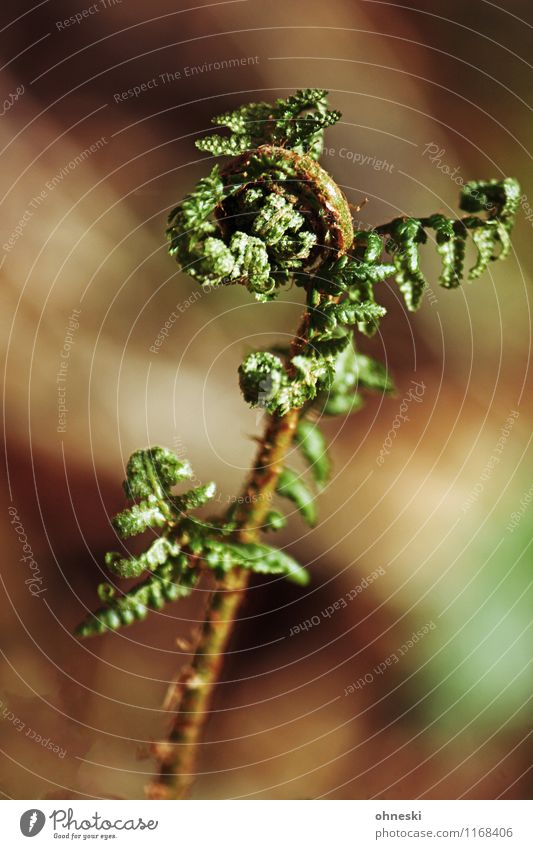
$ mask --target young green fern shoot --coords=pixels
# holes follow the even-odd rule
[[[189,514],[212,499],[216,491],[215,483],[202,485],[177,496],[171,494],[171,487],[193,475],[190,465],[181,461],[169,450],[161,447],[136,451],[129,459],[124,489],[133,504],[113,518],[112,523],[119,537],[126,539],[150,529],[160,529],[161,533],[141,555],[126,557],[114,551],[106,553],[105,564],[114,575],[123,578],[135,578],[146,572],[150,573],[146,579],[117,598],[114,587],[107,583],[101,584],[98,590],[104,606],[80,625],[76,632],[83,637],[97,635],[109,630],[116,630],[146,617],[150,609],[161,610],[166,603],[189,595],[199,581],[203,567],[212,570],[218,579],[223,579],[227,572],[237,566],[259,573],[280,574],[296,583],[307,584],[309,574],[292,558],[283,552],[262,544],[244,544],[231,540],[236,524],[228,520],[215,524],[195,518]]]
[[[294,443],[307,463],[316,491],[327,483],[331,467],[325,439],[317,423],[321,416],[347,415],[361,408],[364,391],[390,392],[394,385],[384,365],[357,350],[353,331],[372,336],[386,312],[374,293],[387,278],[395,280],[410,312],[419,308],[427,283],[420,267],[419,249],[432,233],[443,264],[439,284],[450,289],[460,286],[468,237],[477,249],[477,259],[467,276],[476,279],[493,260],[505,258],[510,251],[510,234],[520,198],[520,187],[514,179],[470,182],[462,190],[459,207],[467,214],[457,219],[438,214],[423,218],[401,217],[369,231],[354,231],[348,201],[330,175],[319,165],[324,129],[338,121],[341,113],[327,109],[326,91],[311,88],[274,103],[250,103],[213,121],[230,131],[224,136],[212,134],[196,142],[198,148],[215,156],[230,157],[221,168],[218,163],[170,213],[167,233],[170,253],[186,273],[211,287],[241,284],[260,302],[273,300],[283,285],[293,283],[305,293],[305,310],[291,346],[249,353],[239,368],[239,385],[246,402],[265,411],[268,420],[255,461],[241,496],[225,514],[205,520],[193,514],[216,493],[213,482],[175,495],[172,488],[192,477],[191,467],[165,448],[153,447],[135,452],[129,460],[124,487],[132,504],[112,521],[122,539],[154,529],[161,532],[140,556],[107,553],[106,566],[119,578],[147,576],[131,590],[119,593],[108,583],[98,587],[103,606],[79,625],[77,633],[84,638],[123,627],[192,592],[206,571],[212,573],[217,586],[206,609],[201,635],[191,664],[183,669],[168,699],[173,719],[167,740],[153,745],[160,773],[147,790],[150,798],[185,798],[193,782],[196,753],[223,657],[250,574],[279,575],[304,586],[310,580],[307,571],[285,552],[260,542],[260,534],[284,527],[285,517],[271,506],[274,494],[291,501],[309,526],[317,522],[315,494],[303,477],[286,465],[285,456]]]

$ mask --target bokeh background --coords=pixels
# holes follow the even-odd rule
[[[90,2],[2,3],[1,251],[5,480],[2,515],[1,793],[8,798],[140,798],[154,768],[148,744],[163,733],[169,720],[162,706],[167,688],[184,662],[210,586],[127,630],[80,644],[71,633],[87,609],[94,609],[104,553],[114,542],[108,518],[123,506],[122,471],[132,449],[164,443],[188,457],[201,480],[217,480],[224,504],[240,488],[262,421],[240,399],[235,372],[244,352],[292,332],[301,307],[299,291],[287,291],[275,305],[255,305],[241,286],[205,295],[168,258],[163,233],[166,214],[207,169],[193,143],[213,115],[248,101],[286,96],[299,87],[325,87],[344,118],[327,133],[325,162],[354,205],[369,198],[359,215],[366,227],[397,216],[456,210],[460,179],[518,176],[524,191],[510,258],[456,293],[433,287],[420,313],[408,317],[393,286],[382,288],[389,314],[379,336],[360,347],[387,360],[398,386],[395,397],[370,398],[362,413],[327,423],[335,476],[319,500],[321,523],[311,532],[294,516],[280,541],[314,573],[305,592],[279,582],[254,581],[232,642],[202,749],[194,795],[199,798],[525,798],[530,791],[529,700],[531,528],[532,521],[529,249],[533,239],[533,194],[530,179],[531,8],[524,0],[503,3],[411,0],[404,4],[374,0],[252,0],[190,4],[167,0],[98,2],[78,24],[61,24]],[[413,403],[382,466],[377,457],[412,381],[425,384],[421,403]],[[68,413],[58,433],[58,372],[72,314],[75,318],[65,382]],[[379,577],[330,618],[320,613],[378,569]],[[15,509],[39,569],[35,583],[12,523]],[[420,629],[428,633],[382,675],[372,673]],[[149,349],[174,310],[180,313],[157,355]],[[321,624],[291,637],[292,626],[318,615]],[[431,247],[423,260],[433,282],[439,263]],[[121,97],[124,91],[155,79],[138,97]],[[365,685],[345,696],[346,687],[366,676]]]

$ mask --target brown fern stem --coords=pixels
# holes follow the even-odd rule
[[[182,672],[171,696],[174,714],[168,740],[153,747],[159,766],[159,776],[147,787],[147,797],[154,799],[183,799],[188,797],[195,777],[195,767],[199,745],[223,662],[225,650],[232,635],[249,580],[249,571],[234,568],[218,585],[207,608],[195,654],[190,665]],[[294,408],[282,416],[270,416],[254,463],[240,500],[236,519],[239,526],[234,537],[240,542],[248,543],[256,541],[272,501],[278,478],[283,468],[286,455],[292,443],[301,411]],[[290,358],[296,354],[307,340],[308,316],[306,311],[291,347]]]

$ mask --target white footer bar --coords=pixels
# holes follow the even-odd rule
[[[502,847],[506,849],[533,849],[533,804],[527,801],[312,801],[193,801],[181,802],[104,800],[100,801],[21,801],[5,800],[0,810],[2,823],[2,845],[9,847],[23,846],[46,847],[68,844],[126,847],[150,846],[229,849],[297,849],[366,849],[371,846],[417,849],[455,847]]]

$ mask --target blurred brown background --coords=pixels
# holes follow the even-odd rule
[[[213,115],[251,100],[286,96],[298,87],[325,87],[344,119],[327,133],[325,162],[354,204],[368,197],[360,218],[368,226],[404,213],[423,215],[456,209],[459,179],[517,176],[525,190],[509,260],[454,294],[432,286],[432,296],[416,316],[407,316],[392,286],[382,296],[390,311],[379,337],[361,346],[388,361],[399,389],[394,398],[372,398],[357,416],[327,424],[336,475],[320,499],[321,523],[310,533],[295,517],[281,541],[313,571],[313,581],[305,593],[281,582],[253,584],[227,661],[199,766],[196,797],[303,798],[521,798],[528,795],[528,733],[531,522],[530,281],[527,262],[533,231],[530,173],[531,11],[525,0],[498,5],[484,0],[397,4],[372,0],[227,2],[188,6],[163,0],[82,3],[21,1],[2,5],[1,212],[6,480],[2,530],[3,558],[1,792],[13,798],[141,797],[154,762],[138,757],[167,725],[162,703],[167,686],[188,656],[176,644],[201,616],[204,592],[120,633],[80,644],[71,634],[86,608],[94,609],[104,551],[114,543],[108,517],[121,508],[123,466],[131,450],[152,443],[167,444],[188,456],[201,480],[217,480],[224,500],[236,492],[252,456],[260,421],[240,399],[235,372],[245,350],[292,332],[300,309],[299,292],[287,291],[279,303],[257,306],[240,286],[197,298],[198,287],[169,260],[163,236],[165,215],[207,169],[193,142]],[[384,573],[345,607],[302,634],[290,637],[291,627],[323,611],[378,568]],[[413,379],[426,385],[381,467],[375,461]],[[372,672],[429,622],[436,626],[381,676]],[[13,526],[15,509],[40,572],[32,574]],[[156,355],[149,348],[177,304],[181,315]],[[64,381],[56,381],[66,338],[71,347]],[[67,413],[58,433],[58,386],[65,390]],[[427,273],[436,281],[438,261],[430,247],[425,258]],[[346,696],[345,687],[367,675],[366,685]],[[500,439],[499,462],[486,471]],[[144,85],[139,96],[122,95]]]

